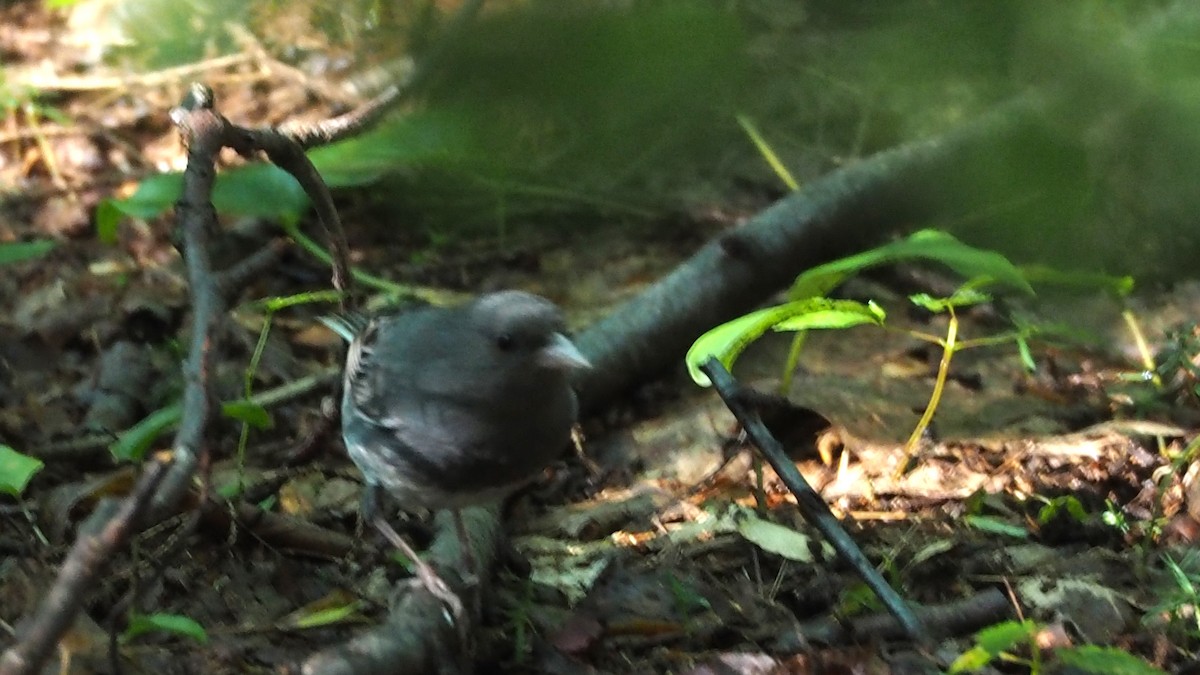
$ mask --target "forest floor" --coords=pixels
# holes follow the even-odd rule
[[[716,393],[693,385],[682,365],[583,422],[586,458],[564,460],[510,503],[505,517],[509,551],[485,586],[477,672],[675,672],[680,673],[939,672],[977,645],[975,631],[1004,620],[1032,620],[1003,650],[1020,658],[1113,660],[1128,651],[1167,671],[1186,672],[1200,643],[1194,608],[1200,594],[1200,490],[1193,445],[1200,418],[1193,361],[1199,350],[1200,283],[1115,300],[1099,293],[1040,299],[1030,311],[1094,336],[1090,345],[1034,343],[1035,373],[1026,370],[1012,342],[956,355],[932,428],[920,440],[911,470],[897,476],[906,441],[931,397],[942,349],[912,334],[945,335],[947,318],[907,309],[907,294],[946,288],[946,278],[904,268],[848,283],[839,294],[889,307],[891,327],[811,333],[787,397],[794,406],[772,420],[789,453],[886,578],[915,606],[959,603],[933,647],[912,644],[893,627],[840,629],[883,611],[858,578],[829,554],[769,467],[757,495],[753,455]],[[5,266],[0,290],[0,442],[46,463],[22,497],[0,502],[0,646],[7,647],[46,594],[80,525],[101,498],[128,493],[137,469],[109,455],[116,435],[170,402],[180,389],[181,336],[188,323],[190,295],[169,216],[122,222],[114,242],[100,241],[94,215],[102,199],[129,194],[142,177],[182,166],[185,154],[167,117],[191,78],[215,81],[222,114],[246,126],[331,114],[301,82],[254,59],[211,62],[172,80],[49,76],[81,69],[53,50],[61,22],[36,2],[0,8],[5,59],[42,86],[53,106],[11,106],[0,136],[0,243],[50,239],[56,246],[39,259]],[[336,385],[340,343],[306,311],[266,314],[257,300],[326,289],[327,268],[295,248],[268,273],[247,283],[222,329],[227,349],[213,366],[218,393],[238,397],[265,320],[273,323],[251,387],[258,394],[305,383],[269,406],[272,428],[249,430],[225,418],[211,434],[211,461],[193,502],[242,484],[254,505],[307,527],[266,533],[248,525],[237,508],[211,509],[189,530],[190,511],[148,528],[109,565],[55,656],[66,672],[157,673],[275,672],[382,619],[394,580],[407,573],[370,552],[380,541],[358,521],[359,478],[321,409]],[[673,268],[711,236],[771,202],[749,189],[736,208],[714,203],[708,213],[635,233],[626,228],[454,239],[433,248],[396,228],[381,232],[354,196],[339,196],[356,265],[377,275],[460,293],[517,286],[559,301],[578,331]],[[777,391],[789,342],[777,335],[754,346],[737,366],[738,378],[761,391]],[[230,222],[231,256],[258,251],[281,233],[257,222]],[[962,313],[963,340],[1005,332],[1004,308],[987,305]],[[203,628],[204,642],[161,626],[111,642],[138,617],[184,616]],[[1161,382],[1148,377],[1126,309],[1160,365]],[[432,534],[425,514],[410,514],[401,531],[423,546]],[[970,602],[1001,590],[1003,611],[973,617]],[[1067,649],[1090,644],[1114,648],[1096,655]],[[1012,660],[992,672],[1029,672]],[[151,451],[168,452],[165,433]]]

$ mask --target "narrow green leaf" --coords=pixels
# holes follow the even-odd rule
[[[292,622],[294,627],[303,629],[321,627],[339,623],[344,621],[351,617],[363,607],[364,603],[360,601],[356,601],[347,604],[326,608],[298,617]]]
[[[717,357],[728,369],[746,347],[769,330],[790,331],[826,328],[845,328],[865,324],[881,325],[884,319],[884,311],[875,305],[846,300],[833,300],[826,298],[808,298],[754,312],[711,329],[695,341],[685,357],[691,378],[702,387],[712,384],[699,367],[711,357]]]
[[[227,402],[222,405],[222,413],[226,416],[245,423],[257,429],[268,429],[273,427],[273,419],[268,411],[261,405],[245,400]]]
[[[0,444],[0,491],[18,498],[23,492],[32,478],[43,468],[44,464],[41,460],[18,452],[9,446]]]
[[[140,461],[149,447],[162,433],[171,428],[179,422],[182,411],[182,404],[176,403],[156,411],[144,418],[132,427],[120,434],[117,439],[109,448],[111,454],[119,461]]]
[[[1135,285],[1134,279],[1129,276],[1113,276],[1091,272],[1064,271],[1041,265],[1023,265],[1020,269],[1027,280],[1034,286],[1052,286],[1069,290],[1074,289],[1086,291],[1102,290],[1118,297],[1126,297],[1132,292]]]
[[[22,262],[42,257],[57,245],[53,240],[38,240],[29,242],[13,242],[0,244],[0,265]]]
[[[983,531],[1023,539],[1028,538],[1029,535],[1026,529],[1002,521],[988,516],[969,515],[965,517],[965,521],[971,526]]]
[[[154,632],[164,632],[191,638],[202,645],[208,643],[208,637],[206,631],[198,622],[184,615],[159,613],[145,615],[135,615],[131,617],[128,625],[122,635],[122,640],[129,641],[143,634]]]
[[[849,276],[878,265],[916,259],[929,260],[943,264],[965,278],[987,277],[995,282],[1032,295],[1033,290],[1018,268],[1000,254],[966,245],[948,233],[928,229],[915,232],[907,238],[813,268],[798,276],[789,291],[789,298],[798,299],[825,295]]]
[[[1022,364],[1028,373],[1033,373],[1037,371],[1037,365],[1025,335],[1018,334],[1015,339],[1017,344],[1020,358]]]

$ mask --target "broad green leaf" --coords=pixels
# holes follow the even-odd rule
[[[237,167],[218,176],[214,184],[212,199],[217,212],[256,217],[297,220],[308,205],[307,197],[300,186],[290,174],[271,164],[256,163]],[[157,217],[173,207],[182,194],[183,174],[176,172],[152,176],[142,181],[133,195],[124,199],[106,200],[97,210],[105,217],[97,224],[100,236],[111,236],[115,231],[113,210],[133,218],[148,219]]]
[[[196,621],[186,616],[175,614],[156,613],[145,615],[134,615],[122,635],[122,640],[129,641],[145,633],[156,632],[165,632],[190,638],[202,644],[208,643],[208,637],[204,628]]]
[[[0,265],[16,263],[36,259],[42,257],[56,246],[56,242],[49,240],[39,240],[28,242],[13,242],[0,244]]]
[[[843,328],[866,324],[881,325],[885,317],[884,311],[875,305],[846,300],[833,300],[825,298],[808,298],[753,312],[711,329],[695,341],[685,357],[691,378],[701,386],[710,386],[710,379],[698,368],[711,357],[716,357],[728,368],[732,368],[733,363],[747,346],[769,330],[784,331]]]
[[[9,446],[0,444],[0,492],[6,493],[18,498],[27,486],[32,477],[42,469],[44,465],[41,460],[18,452]]]
[[[849,276],[878,265],[917,259],[931,260],[945,265],[964,278],[987,277],[995,282],[1029,294],[1034,292],[1018,268],[1000,254],[966,245],[948,233],[929,229],[916,232],[904,239],[807,270],[794,281],[789,293],[791,299],[800,299],[825,295]]]
[[[219,213],[226,213],[294,222],[299,220],[309,204],[308,198],[299,184],[290,174],[274,165],[266,163],[255,163],[238,167],[219,175],[214,185],[212,197],[213,205]]]
[[[148,177],[141,182],[133,194],[123,199],[105,200],[115,209],[126,216],[142,219],[149,219],[162,214],[172,207],[182,194],[182,173],[172,172]]]
[[[377,180],[384,173],[422,162],[453,158],[467,152],[468,140],[460,121],[448,114],[428,114],[409,117],[348,140],[312,151],[308,156],[329,188],[357,186]],[[219,174],[214,184],[212,200],[218,212],[296,222],[308,206],[309,200],[298,182],[284,170],[266,161],[237,167]],[[173,172],[149,177],[141,182],[134,194],[127,198],[104,200],[97,209],[97,229],[102,241],[115,241],[116,226],[121,215],[143,219],[159,216],[174,206],[182,193],[183,173]]]
[[[257,429],[268,429],[273,427],[273,419],[268,411],[262,405],[245,400],[227,402],[222,405],[222,413],[226,416],[250,425]]]
[[[1083,672],[1104,675],[1164,675],[1165,671],[1155,667],[1141,658],[1116,648],[1093,645],[1084,645],[1079,647],[1059,649],[1055,653],[1063,665],[1072,667]]]
[[[987,516],[968,515],[965,518],[966,523],[975,528],[983,531],[1023,539],[1028,538],[1029,535],[1026,529],[1021,527],[1012,525],[1003,521]]]

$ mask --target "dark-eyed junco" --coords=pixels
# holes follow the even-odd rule
[[[363,501],[364,516],[413,560],[423,581],[437,595],[450,602],[445,584],[408,547],[376,510],[376,490],[382,486],[405,508],[451,509],[467,556],[470,552],[458,508],[496,500],[531,479],[566,447],[577,415],[577,400],[570,381],[572,372],[589,366],[587,360],[565,336],[561,310],[544,298],[518,290],[491,293],[455,308],[426,307],[400,314],[380,316],[355,325],[343,319],[324,322],[351,342],[346,364],[342,410],[343,437],[350,457],[363,473],[366,486]]]

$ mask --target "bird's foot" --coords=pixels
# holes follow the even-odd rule
[[[415,552],[391,526],[381,516],[376,516],[373,520],[373,524],[389,542],[411,560],[417,578],[430,594],[442,602],[448,611],[451,622],[461,630],[465,627],[464,616],[464,605],[459,597],[440,576],[437,572],[418,556]]]

